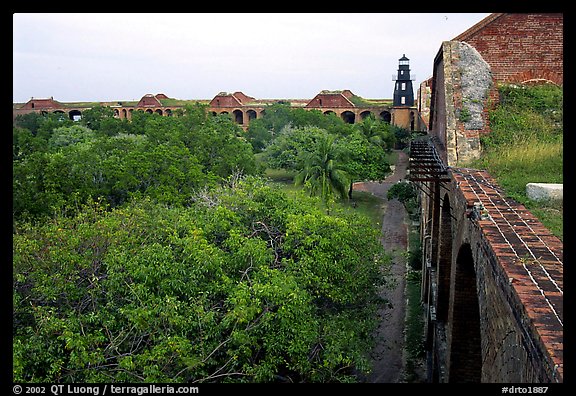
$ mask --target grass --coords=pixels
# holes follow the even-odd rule
[[[348,201],[337,201],[338,205],[345,209],[359,213],[371,219],[372,223],[376,229],[380,229],[384,211],[381,199],[367,192],[359,191],[353,191],[352,200]],[[264,176],[270,179],[272,183],[278,184],[287,194],[303,190],[303,186],[295,186],[293,180],[296,172],[280,169],[273,169],[267,168],[264,173]]]
[[[491,133],[482,139],[483,152],[480,159],[471,162],[466,166],[485,169],[494,177],[509,197],[524,205],[558,238],[563,239],[563,202],[538,202],[530,200],[526,194],[526,183],[563,183],[563,149],[562,88],[551,85],[533,87],[513,86],[500,86],[501,102],[490,114]]]
[[[407,274],[406,279],[407,314],[406,323],[406,330],[405,347],[407,352],[406,367],[406,382],[418,382],[418,377],[416,373],[416,368],[417,362],[422,360],[425,355],[424,339],[423,335],[424,323],[424,318],[422,306],[420,302],[421,284],[421,271],[410,270]]]
[[[375,228],[380,229],[382,225],[382,219],[384,215],[384,207],[381,199],[368,192],[358,191],[353,191],[352,197],[352,201],[345,203],[347,207],[371,219]]]

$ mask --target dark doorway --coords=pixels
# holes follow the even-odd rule
[[[472,382],[479,383],[481,379],[481,369],[482,365],[481,352],[481,343],[479,305],[476,282],[476,275],[471,248],[469,244],[463,244],[457,255],[454,281],[453,310],[451,320],[452,331],[449,368],[449,382]]]

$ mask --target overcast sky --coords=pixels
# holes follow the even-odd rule
[[[411,13],[407,14],[367,13],[245,13],[188,13],[184,14],[150,13],[93,14],[55,13],[46,14],[16,13],[13,17],[13,102],[27,102],[31,97],[42,98],[52,97],[63,102],[87,101],[137,100],[147,93],[162,93],[176,99],[210,99],[220,92],[240,91],[258,99],[310,99],[322,90],[350,90],[357,95],[366,98],[393,98],[393,76],[397,72],[399,58],[405,54],[410,60],[411,73],[415,75],[414,94],[419,83],[432,75],[433,60],[443,41],[450,40],[491,13]]]

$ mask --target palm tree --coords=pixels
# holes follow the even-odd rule
[[[394,146],[395,142],[395,138],[394,133],[391,129],[390,125],[382,121],[375,120],[373,116],[369,116],[362,121],[361,123],[357,124],[357,129],[361,131],[369,142],[387,151],[391,150]]]
[[[342,198],[346,198],[350,181],[339,160],[336,149],[334,135],[326,134],[319,138],[317,149],[306,154],[303,169],[295,176],[295,185],[304,185],[309,187],[311,195],[320,195],[323,201],[326,202],[336,193]]]

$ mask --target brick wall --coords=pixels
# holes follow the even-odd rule
[[[479,137],[490,132],[488,113],[499,101],[498,85],[502,83],[516,83],[550,81],[559,85],[563,85],[563,14],[493,14],[450,41],[443,43],[434,62],[434,69],[430,118],[430,134],[436,137],[440,154],[449,166],[453,166],[478,156],[480,151]],[[468,69],[461,65],[461,53],[467,44],[471,45],[489,66],[492,82],[483,105],[481,116],[484,124],[480,127],[469,127],[459,113],[467,103],[478,103],[477,99],[471,101],[463,97],[462,85],[464,74]],[[476,74],[472,70],[472,78]]]
[[[534,79],[544,79],[549,80],[559,85],[563,85],[563,14],[530,13],[510,14],[500,14],[480,28],[472,29],[457,36],[454,40],[467,42],[478,50],[484,59],[490,64],[495,82],[523,82]]]
[[[480,221],[474,220],[467,215],[477,200],[485,201],[488,195],[502,207],[500,212],[490,207],[491,216],[505,216],[513,224],[519,223],[510,216],[520,216],[530,224],[536,234],[561,257],[561,245],[554,246],[556,239],[546,235],[538,221],[524,208],[517,206],[516,215],[503,210],[504,200],[497,191],[487,187],[496,183],[491,179],[483,180],[467,178],[461,169],[453,168],[451,181],[437,188],[430,184],[422,188],[428,193],[420,195],[422,205],[421,228],[425,257],[432,257],[432,265],[423,267],[423,301],[426,306],[426,344],[429,351],[431,382],[464,382],[468,381],[526,383],[563,382],[562,331],[554,320],[551,309],[544,302],[541,292],[523,272],[522,261],[512,254],[508,243],[512,243],[516,252],[526,246],[539,243],[537,239],[523,234],[524,242],[515,239],[504,228],[502,220],[498,220],[502,234],[498,233],[494,218]],[[561,267],[550,264],[549,274],[561,285]],[[434,294],[438,300],[448,298],[448,315],[443,314],[441,304],[437,304],[434,312]],[[475,196],[468,182],[477,183],[474,191],[485,190],[486,196]],[[428,253],[434,244],[438,246],[437,255]],[[534,262],[530,268],[534,277],[538,266]],[[438,194],[442,194],[442,205],[436,204]],[[444,274],[440,274],[441,267],[451,267]],[[554,304],[552,292],[546,290],[549,299]],[[484,171],[470,171],[476,177]],[[435,217],[440,205],[442,214]],[[449,274],[450,282],[444,278]],[[481,356],[481,367],[477,366]]]
[[[317,95],[305,106],[308,107],[316,108],[319,107],[355,107],[342,93],[322,93]]]
[[[230,94],[220,94],[216,96],[215,96],[209,104],[210,107],[238,107],[242,106],[242,105],[234,95]]]

